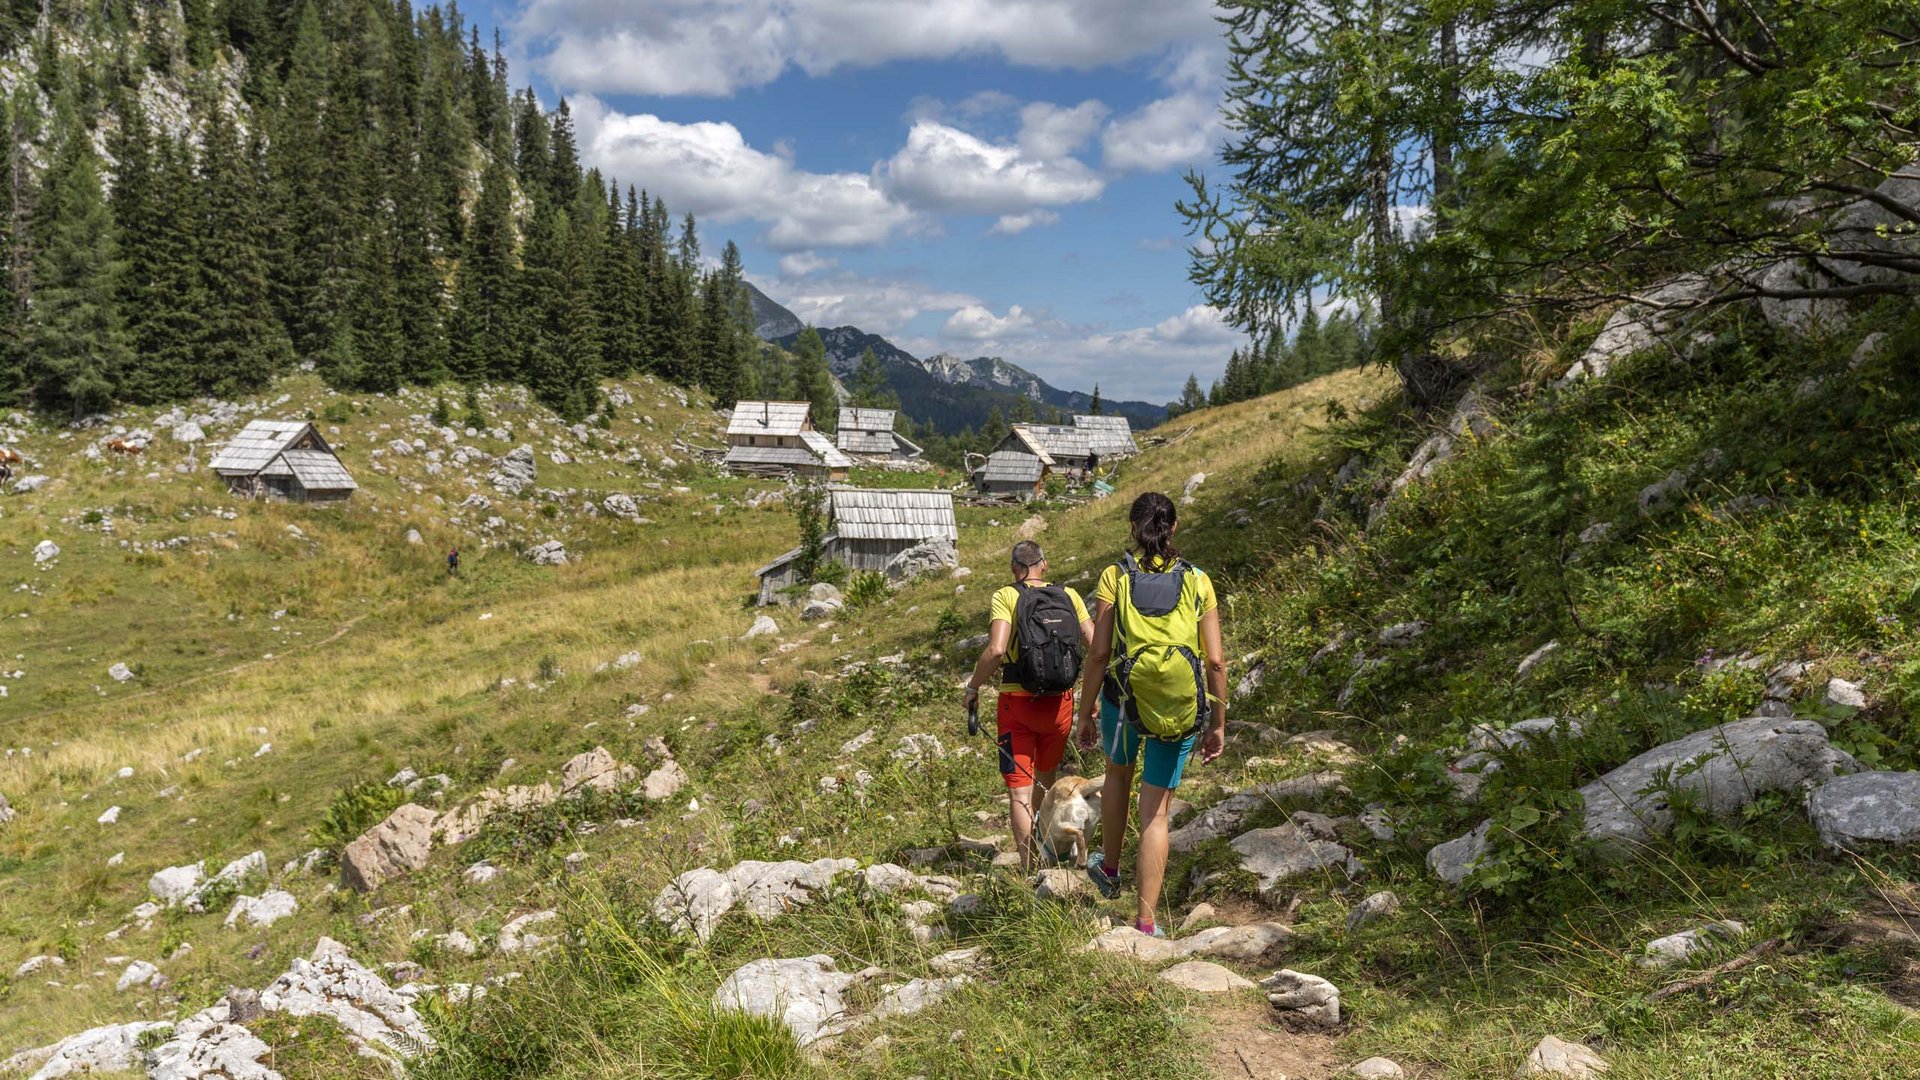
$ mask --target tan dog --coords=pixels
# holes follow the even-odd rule
[[[1036,816],[1036,838],[1041,847],[1041,860],[1053,863],[1067,862],[1076,867],[1085,867],[1091,850],[1087,838],[1100,816],[1101,784],[1099,780],[1078,776],[1060,776],[1044,795]]]

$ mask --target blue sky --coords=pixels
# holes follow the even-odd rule
[[[823,326],[851,324],[888,337],[915,354],[1001,355],[1063,386],[1164,402],[1177,394],[1190,369],[1209,382],[1239,340],[1186,279],[1185,236],[1172,204],[1185,193],[1184,169],[1207,164],[1217,143],[1220,47],[1210,5],[1202,0],[518,0],[469,12],[504,33],[517,86],[531,80],[544,100],[570,99],[587,162],[664,195],[672,210],[697,212],[710,253],[727,237],[740,243],[754,282],[804,318]]]

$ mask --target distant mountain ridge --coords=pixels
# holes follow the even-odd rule
[[[900,398],[902,410],[918,424],[933,421],[941,432],[983,427],[996,407],[1008,418],[1022,398],[1067,414],[1088,412],[1093,402],[1090,393],[1057,389],[1029,370],[998,357],[959,358],[945,352],[922,360],[884,338],[850,325],[819,329],[831,372],[844,383],[849,383],[862,353],[871,347],[886,374],[888,385]],[[749,283],[757,336],[789,350],[805,325],[798,317]],[[1139,401],[1102,401],[1103,413],[1126,416],[1136,428],[1152,427],[1166,420],[1166,406]]]

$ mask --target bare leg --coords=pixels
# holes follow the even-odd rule
[[[1140,786],[1140,838],[1136,866],[1138,893],[1137,920],[1143,925],[1154,921],[1168,857],[1168,816],[1171,799],[1170,789],[1144,783]]]
[[[1034,828],[1033,799],[1033,787],[1029,785],[1008,789],[1011,830],[1016,849],[1019,853],[1023,871],[1031,871],[1034,858],[1034,853],[1032,841]]]
[[[1120,864],[1131,800],[1133,765],[1117,765],[1109,760],[1104,775],[1101,808],[1102,821],[1101,846],[1104,864],[1117,870]]]

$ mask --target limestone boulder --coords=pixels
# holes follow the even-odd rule
[[[1318,976],[1283,968],[1258,984],[1267,994],[1269,1002],[1280,1012],[1311,1026],[1326,1028],[1338,1027],[1341,1021],[1340,991],[1330,982]]]
[[[1279,805],[1283,800],[1295,804],[1317,802],[1340,790],[1341,776],[1336,772],[1324,771],[1272,783],[1258,785],[1239,792],[1203,810],[1169,835],[1171,851],[1185,853],[1206,842],[1238,833],[1245,820],[1261,807]]]
[[[1573,1080],[1588,1080],[1609,1071],[1609,1063],[1595,1051],[1582,1044],[1568,1042],[1550,1035],[1543,1038],[1529,1054],[1523,1067],[1523,1075],[1569,1078]]]
[[[361,892],[371,891],[388,879],[418,870],[426,865],[432,851],[435,821],[439,818],[433,811],[413,803],[406,803],[394,810],[386,819],[347,845],[341,857],[342,879],[347,886]]]
[[[1579,789],[1585,805],[1581,834],[1611,847],[1624,849],[1666,833],[1673,823],[1668,790],[1685,792],[1700,809],[1722,818],[1730,818],[1755,798],[1768,792],[1800,788],[1859,770],[1856,761],[1830,745],[1825,728],[1813,721],[1754,717],[1702,730],[1649,750]]]
[[[1859,850],[1878,844],[1905,847],[1920,841],[1920,772],[1869,771],[1838,777],[1816,787],[1807,798],[1808,815],[1825,845],[1836,850]]]
[[[1352,851],[1334,839],[1330,828],[1316,819],[1321,816],[1295,813],[1286,824],[1242,833],[1229,844],[1240,857],[1241,868],[1259,876],[1262,894],[1306,878],[1345,881],[1361,874],[1361,864]]]
[[[1429,850],[1426,861],[1429,872],[1449,886],[1459,886],[1479,863],[1492,850],[1489,838],[1493,822],[1489,820],[1483,822],[1468,834],[1438,845]]]
[[[738,1012],[780,1020],[792,1033],[796,1041],[804,1047],[846,1029],[851,1024],[843,994],[857,981],[857,976],[838,971],[834,960],[825,954],[799,958],[769,958],[752,961],[733,972],[718,987],[711,1002],[716,1012]]]
[[[1184,990],[1200,993],[1226,993],[1255,988],[1255,983],[1218,964],[1203,960],[1187,960],[1161,971],[1158,978]]]

